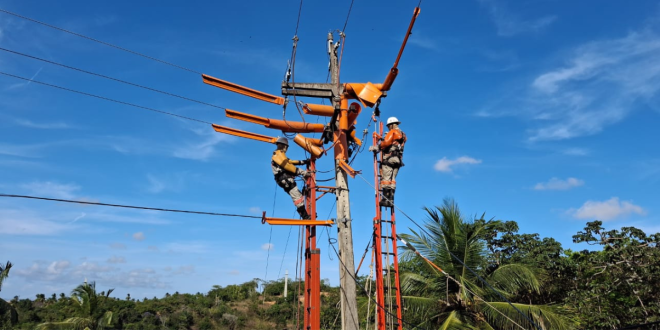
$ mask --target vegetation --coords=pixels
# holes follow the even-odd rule
[[[467,218],[453,201],[447,199],[442,206],[427,210],[428,218],[423,231],[412,230],[401,236],[432,262],[442,268],[446,275],[440,272],[406,246],[401,247],[403,251],[400,264],[402,290],[404,294],[404,328],[443,329],[519,329],[517,324],[526,329],[534,329],[531,321],[545,329],[616,329],[660,321],[660,234],[649,235],[634,227],[625,227],[618,230],[605,230],[600,221],[590,222],[572,238],[575,243],[594,245],[591,250],[575,251],[563,249],[560,243],[551,238],[540,238],[538,234],[519,234],[517,222],[486,219],[484,215]],[[38,294],[34,300],[15,297],[10,302],[0,301],[0,329],[188,329],[195,330],[218,329],[296,329],[303,318],[298,311],[302,304],[295,292],[305,284],[295,281],[289,283],[289,296],[283,297],[283,280],[269,281],[261,293],[256,290],[259,279],[237,285],[215,286],[206,293],[186,294],[167,294],[162,298],[137,300],[129,295],[124,299],[111,296],[112,291],[97,293],[94,283],[78,285],[68,298],[64,293],[50,295]],[[321,319],[322,329],[341,329],[341,322],[338,318],[339,289],[324,281],[322,285],[322,302]],[[358,288],[361,328],[372,327],[374,320],[374,303],[362,289],[374,285],[368,277],[360,277]],[[12,265],[8,263],[0,271],[0,291]]]

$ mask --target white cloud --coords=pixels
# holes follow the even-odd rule
[[[588,149],[580,148],[569,148],[562,151],[563,154],[573,156],[585,156],[589,155],[590,151]]]
[[[132,235],[133,239],[139,241],[143,241],[145,238],[145,236],[143,232],[137,232]]]
[[[165,288],[170,285],[162,280],[161,276],[154,270],[150,268],[138,269],[125,271],[119,268],[111,266],[103,266],[93,262],[89,262],[85,261],[76,266],[72,266],[70,262],[65,260],[51,262],[39,261],[34,263],[29,268],[19,269],[16,270],[16,275],[24,278],[32,282],[47,282],[62,284],[79,284],[85,279],[92,281],[96,281],[106,286],[128,288],[138,287],[147,288]]]
[[[195,272],[195,266],[193,265],[184,265],[186,266],[181,266],[174,270],[173,273],[174,274],[176,275],[191,274]]]
[[[216,154],[216,147],[220,142],[232,141],[231,137],[225,134],[221,134],[209,129],[195,129],[194,132],[201,137],[201,140],[190,142],[180,147],[176,147],[173,152],[173,156],[179,158],[189,159],[203,161],[207,161]]]
[[[18,119],[14,122],[19,125],[30,128],[43,129],[68,129],[73,128],[72,126],[66,123],[62,122],[40,123],[36,123],[28,120],[22,119]]]
[[[461,165],[466,164],[470,165],[479,164],[483,161],[470,157],[466,156],[462,156],[452,160],[444,157],[436,162],[434,166],[435,170],[440,172],[451,173],[456,165]]]
[[[10,90],[25,87],[29,85],[39,74],[42,71],[43,67],[41,67],[30,79],[25,82],[16,83],[9,86],[5,89]]]
[[[213,250],[209,244],[204,242],[188,241],[186,242],[176,242],[167,244],[164,250],[170,253],[195,253],[200,254],[207,253]]]
[[[162,181],[156,178],[153,175],[149,174],[147,176],[149,183],[147,190],[152,193],[159,193],[163,191],[166,187],[165,182]]]
[[[530,142],[552,140],[560,140],[597,134],[607,127],[624,119],[636,108],[656,102],[660,95],[660,47],[660,35],[650,27],[640,31],[632,32],[622,38],[589,42],[570,51],[562,63],[537,75],[527,86],[507,86],[512,92],[480,112],[483,116],[517,116],[528,120],[534,125],[528,130]]]
[[[580,208],[568,210],[568,214],[572,215],[574,218],[581,219],[597,220],[606,221],[628,216],[632,214],[645,215],[646,211],[640,206],[634,204],[630,201],[624,201],[620,202],[618,197],[613,197],[605,201],[586,201]]]
[[[125,244],[116,242],[115,243],[111,243],[110,246],[111,249],[123,250],[127,248]]]
[[[148,245],[148,250],[154,252],[159,252],[159,248],[156,246],[150,245],[149,247]]]
[[[509,10],[505,2],[498,0],[478,0],[488,11],[496,27],[498,35],[504,37],[509,37],[521,34],[533,33],[537,33],[543,30],[552,24],[558,17],[550,15],[531,20],[526,20],[521,18],[515,13]]]
[[[62,199],[71,199],[75,198],[74,193],[80,189],[79,185],[71,184],[62,184],[55,182],[49,182],[51,181],[42,182],[36,181],[31,183],[21,185],[21,188],[26,190],[33,194],[40,196],[51,197]]]
[[[548,182],[544,183],[537,183],[534,187],[535,190],[566,190],[584,185],[584,181],[579,179],[570,177],[565,180],[560,179],[553,176]]]
[[[126,261],[125,257],[119,256],[112,256],[106,261],[109,263],[113,264],[126,263]]]
[[[75,226],[68,226],[64,224],[52,221],[47,218],[40,215],[29,210],[18,210],[4,209],[0,211],[0,234],[17,235],[42,235],[44,236],[57,235],[69,230],[74,230]]]
[[[263,250],[267,250],[265,251],[272,250],[274,249],[274,244],[270,243],[266,243],[261,246],[262,251]]]
[[[248,211],[250,212],[248,213],[255,214],[262,214],[262,211],[260,207],[250,207]]]

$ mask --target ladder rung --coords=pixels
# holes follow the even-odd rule
[[[385,254],[394,255],[394,253],[392,252],[381,252],[381,254]]]
[[[381,238],[386,239],[393,239],[393,237],[391,236],[381,236]]]

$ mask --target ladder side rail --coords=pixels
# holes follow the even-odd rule
[[[403,329],[402,315],[402,311],[403,307],[402,304],[401,291],[399,271],[398,256],[396,227],[395,210],[393,206],[391,209],[391,225],[392,245],[394,256],[393,266],[395,271],[395,276],[394,280],[396,289],[396,306],[397,304],[396,313],[398,326],[396,328],[399,330]]]

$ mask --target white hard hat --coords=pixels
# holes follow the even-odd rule
[[[282,144],[287,146],[289,145],[288,140],[286,137],[278,137],[276,141],[276,144]]]
[[[400,121],[395,117],[389,117],[387,120],[386,124],[388,125],[393,124],[400,124]]]

